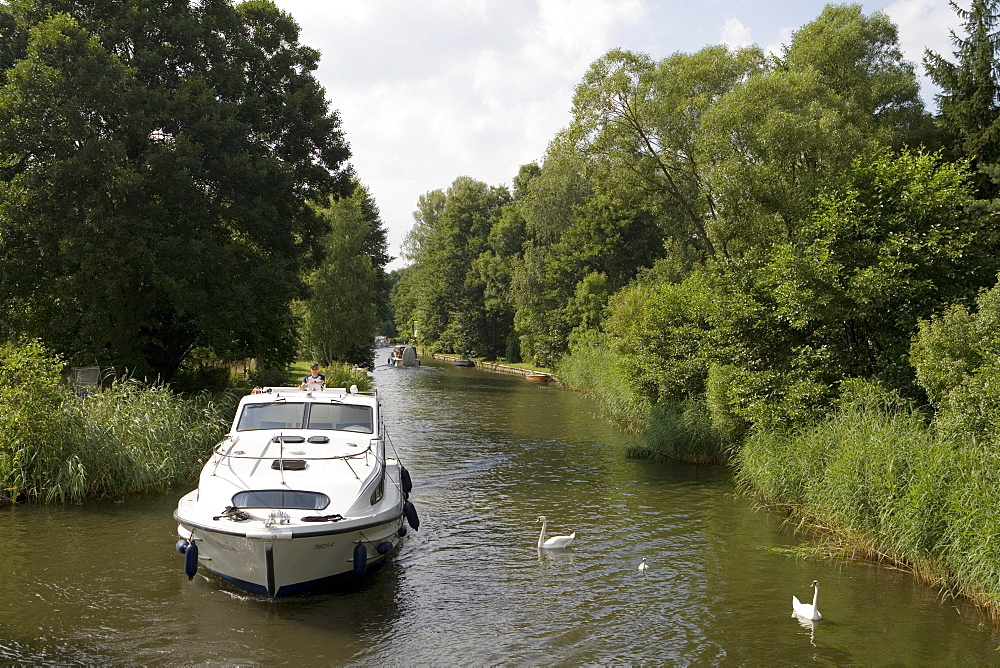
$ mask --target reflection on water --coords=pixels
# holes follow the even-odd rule
[[[421,368],[377,368],[376,382],[386,410],[392,444],[411,472],[422,528],[409,534],[396,558],[363,582],[315,594],[275,600],[246,595],[215,578],[184,576],[171,513],[181,490],[159,497],[58,508],[17,507],[0,512],[0,543],[7,571],[0,581],[0,663],[283,664],[582,664],[586,663],[971,665],[998,663],[997,639],[987,618],[962,602],[944,601],[906,574],[873,566],[799,559],[781,550],[798,542],[782,528],[780,517],[757,511],[735,495],[726,470],[634,462],[622,457],[628,438],[604,423],[587,400],[560,389],[425,360]],[[790,618],[792,594],[802,595],[814,579],[823,582],[823,621],[805,626]],[[577,532],[573,546],[564,550],[537,550],[540,514],[549,518],[549,535]],[[650,569],[637,570],[644,557]]]

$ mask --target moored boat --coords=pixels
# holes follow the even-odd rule
[[[202,471],[198,488],[182,497],[173,516],[178,523],[178,551],[185,555],[185,570],[191,579],[200,566],[254,594],[280,596],[303,591],[351,573],[360,576],[390,556],[398,547],[409,526],[416,530],[420,523],[409,499],[410,475],[397,459],[388,457],[380,406],[376,395],[337,388],[309,391],[285,387],[258,389],[240,401],[231,430],[217,446]]]
[[[531,371],[525,374],[525,378],[529,381],[542,383],[551,381],[555,379],[553,375],[545,372]]]

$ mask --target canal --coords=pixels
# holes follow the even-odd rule
[[[867,564],[803,556],[802,541],[783,526],[781,516],[760,510],[735,493],[726,471],[628,460],[623,456],[630,439],[603,422],[591,402],[571,392],[427,359],[417,368],[377,367],[375,375],[392,445],[412,475],[421,530],[409,533],[395,559],[361,583],[277,601],[247,595],[214,578],[184,576],[171,513],[184,488],[159,496],[62,507],[15,507],[0,510],[0,547],[4,564],[0,581],[0,664],[408,665],[656,663],[710,665],[983,665],[1000,663],[1000,638],[988,617],[965,602],[946,599],[905,573]],[[791,617],[791,596],[811,600],[810,582],[819,580],[821,621],[805,627]],[[538,551],[539,515],[548,517],[550,534],[577,533],[571,549]],[[644,557],[650,569],[636,570]]]

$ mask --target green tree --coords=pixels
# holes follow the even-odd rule
[[[713,102],[764,65],[764,56],[758,48],[730,51],[724,46],[706,48],[695,54],[675,54],[656,64],[648,56],[618,49],[612,50],[593,64],[576,91],[574,99],[572,135],[584,151],[621,165],[632,172],[638,185],[669,200],[673,207],[671,237],[695,244],[707,256],[715,255],[717,250],[709,230],[709,222],[717,213],[714,193],[706,178],[695,144],[704,114]]]
[[[790,71],[815,71],[826,86],[843,100],[845,113],[850,123],[866,131],[881,143],[897,148],[914,143],[914,139],[921,137],[927,126],[913,65],[905,60],[898,39],[898,28],[886,13],[877,11],[866,17],[861,4],[828,4],[817,18],[796,31],[780,62],[781,68]]]
[[[910,397],[920,396],[908,358],[909,343],[920,319],[929,317],[949,304],[971,300],[980,288],[991,283],[998,267],[986,241],[992,233],[992,220],[976,214],[968,170],[961,164],[941,163],[935,155],[905,153],[897,157],[886,152],[861,156],[819,196],[816,210],[791,243],[777,245],[760,261],[747,265],[729,281],[727,306],[718,310],[719,341],[727,342],[716,351],[718,362],[737,365],[740,375],[730,385],[750,421],[764,426],[822,412],[839,382],[846,378],[866,378]]]
[[[633,283],[616,293],[609,303],[609,314],[604,326],[610,346],[620,357],[625,373],[632,379],[636,392],[652,405],[667,403],[679,404],[689,397],[704,395],[710,358],[713,316],[719,299],[710,279],[712,272],[696,271],[679,280],[670,280],[670,261],[664,260],[653,269],[640,275]]]
[[[376,328],[378,335],[384,336],[390,338],[396,338],[400,334],[395,321],[395,308],[393,298],[393,294],[396,292],[398,283],[400,279],[400,270],[397,269],[387,273],[385,277],[386,290],[385,297],[385,303],[379,314],[379,321]]]
[[[554,312],[563,306],[572,286],[562,280],[560,289],[553,290],[554,279],[548,270],[552,246],[558,243],[566,231],[573,225],[574,211],[586,201],[592,191],[587,163],[567,132],[561,132],[550,145],[542,165],[521,170],[515,184],[514,203],[501,222],[501,229],[495,231],[497,241],[506,241],[504,227],[509,223],[514,226],[517,238],[501,252],[510,259],[510,298],[514,312],[513,325],[519,356],[537,363],[548,364],[563,346],[569,333],[561,318],[553,317]]]
[[[413,323],[417,316],[417,292],[415,286],[416,266],[412,264],[402,268],[394,270],[389,276],[392,283],[390,298],[396,332],[395,336],[400,337],[410,342],[413,331]]]
[[[973,308],[955,303],[942,313],[920,321],[918,334],[914,337],[910,355],[918,380],[937,412],[937,424],[957,442],[971,443],[984,437],[992,444],[1000,442],[1000,318],[1000,287],[995,286],[980,293]]]
[[[277,364],[294,355],[291,301],[304,293],[299,271],[319,260],[325,223],[307,204],[310,199],[349,192],[346,142],[314,76],[319,53],[298,43],[299,29],[291,17],[266,0],[254,0],[234,6],[226,0],[109,3],[96,0],[14,0],[0,7],[0,27],[5,37],[0,70],[0,298],[9,334],[35,336],[71,361],[126,365],[134,370],[170,378],[193,346],[203,346],[228,359],[256,356]]]
[[[519,205],[527,193],[530,183],[542,172],[537,162],[522,166],[513,180],[513,199],[510,205],[504,206],[497,221],[491,228],[486,249],[474,262],[474,269],[484,287],[483,296],[486,319],[495,327],[491,337],[490,353],[501,356],[512,362],[521,362],[521,343],[515,331],[514,319],[517,308],[513,290],[515,273],[523,257],[525,243],[527,239],[527,222]]]
[[[809,212],[812,199],[827,176],[846,167],[867,141],[865,135],[846,122],[843,101],[825,85],[815,70],[796,72],[781,70],[755,76],[723,97],[706,113],[698,144],[705,158],[707,175],[715,186],[719,215],[711,229],[728,256],[741,256],[749,250],[791,238],[800,222]]]
[[[419,342],[429,348],[459,353],[471,350],[483,355],[497,356],[503,353],[507,334],[495,319],[497,314],[485,308],[486,283],[476,261],[488,248],[490,232],[505,206],[510,203],[510,195],[505,187],[492,187],[469,177],[458,177],[446,191],[434,191],[421,197],[415,225],[408,238],[408,255],[414,262],[413,290]]]
[[[831,175],[847,168],[856,156],[872,147],[912,145],[926,139],[930,120],[923,111],[913,67],[903,59],[895,25],[881,11],[865,17],[860,5],[828,5],[817,19],[799,29],[772,68],[758,70],[715,102],[706,112],[696,141],[719,205],[712,231],[728,255],[740,256],[753,249],[792,239],[799,224],[809,215],[814,197]]]
[[[303,304],[303,325],[301,341],[312,359],[320,359],[327,366],[340,361],[369,367],[373,360],[373,344],[380,312],[387,297],[383,264],[387,259],[384,228],[368,189],[358,183],[351,197],[338,200],[330,199],[326,206],[317,208],[331,229],[324,239],[324,259],[321,265],[307,274],[305,280],[310,294]]]
[[[523,192],[513,205],[524,224],[523,253],[512,263],[511,294],[515,310],[514,323],[524,358],[548,366],[567,350],[571,336],[597,327],[609,295],[629,282],[641,268],[651,266],[662,253],[664,238],[664,202],[661,194],[641,186],[631,171],[622,169],[616,160],[597,154],[587,154],[565,133],[551,146],[538,173],[524,183]]]

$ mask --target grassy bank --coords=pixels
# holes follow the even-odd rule
[[[767,503],[788,511],[796,521],[828,529],[831,542],[850,554],[905,566],[925,581],[967,597],[1000,617],[1000,544],[995,540],[1000,530],[1000,454],[994,448],[974,440],[957,441],[928,424],[923,415],[908,404],[868,391],[850,398],[830,420],[801,431],[753,435],[740,450],[734,462],[736,480],[744,490]]]
[[[570,355],[558,369],[563,385],[593,397],[617,425],[639,436],[641,443],[630,450],[629,455],[699,463],[728,462],[742,492],[787,515],[799,526],[815,529],[828,548],[847,557],[868,559],[911,570],[917,577],[953,595],[965,596],[1000,618],[1000,493],[1000,451],[994,440],[973,435],[982,431],[954,427],[929,419],[928,414],[894,395],[862,382],[844,392],[844,398],[828,420],[803,429],[753,432],[741,443],[726,444],[704,403],[692,399],[680,405],[652,406],[636,390],[615,354],[597,346]]]
[[[0,345],[0,505],[18,502],[77,502],[86,498],[111,498],[162,491],[176,484],[195,480],[206,458],[230,425],[237,401],[247,390],[181,395],[164,386],[125,381],[103,389],[93,388],[82,397],[59,379],[64,364],[36,344]],[[370,388],[371,382],[367,374],[348,365],[336,365],[323,369],[328,386]],[[309,371],[306,361],[276,376],[277,383],[296,386]]]
[[[72,502],[88,498],[114,497],[159,491],[178,483],[195,479],[203,462],[228,425],[238,396],[228,393],[183,398],[164,387],[125,382],[81,397],[59,381],[62,364],[36,345],[14,346],[6,343],[0,352],[0,504],[23,501]]]

